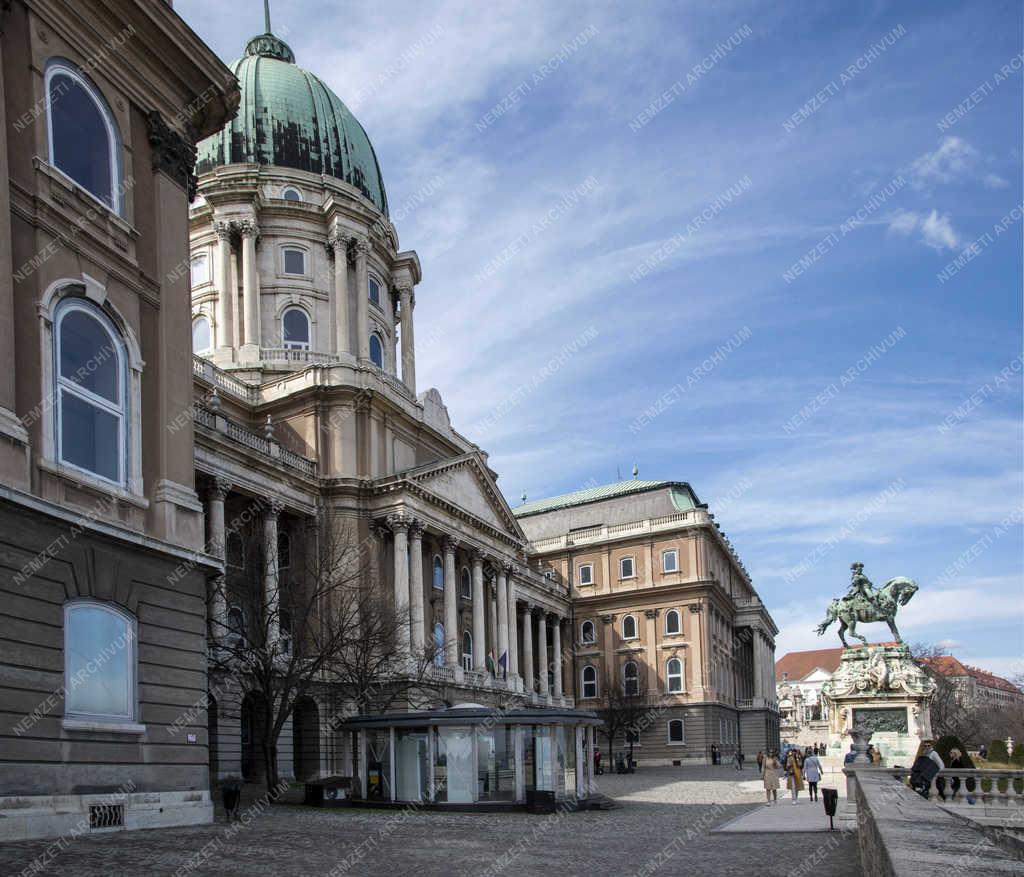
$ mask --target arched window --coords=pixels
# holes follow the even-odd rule
[[[581,644],[592,644],[596,643],[596,629],[593,621],[587,620],[582,623],[581,628]]]
[[[290,535],[286,532],[281,532],[278,534],[277,555],[278,569],[286,569],[290,567]]]
[[[210,351],[212,347],[212,337],[210,321],[206,316],[197,316],[192,323],[192,344],[194,353],[202,353]]]
[[[581,680],[582,698],[596,698],[598,695],[597,671],[593,666],[588,665],[582,669]]]
[[[437,666],[443,666],[445,662],[445,634],[443,625],[439,622],[434,625],[434,664]]]
[[[384,365],[384,361],[383,346],[380,338],[376,333],[372,333],[369,339],[369,353],[371,361],[379,368],[383,369]]]
[[[472,637],[469,631],[463,633],[462,644],[462,662],[464,670],[471,671],[473,668],[473,648]]]
[[[673,657],[668,660],[666,664],[667,691],[671,692],[683,692],[683,667],[681,659]]]
[[[627,697],[633,697],[639,695],[639,669],[637,663],[633,661],[627,661],[623,668],[623,688],[624,692]]]
[[[195,255],[191,260],[190,265],[190,280],[192,288],[205,284],[209,282],[209,263],[208,256],[204,253]]]
[[[666,635],[675,635],[681,633],[681,624],[679,612],[675,609],[671,609],[666,613],[665,622],[665,631]]]
[[[463,567],[461,571],[461,585],[460,583],[462,597],[468,600],[472,598],[472,588],[470,571],[467,567]]]
[[[282,191],[282,199],[300,203],[303,200],[300,192],[295,187],[287,186]]]
[[[635,616],[631,615],[627,615],[622,619],[621,630],[623,639],[628,640],[637,638],[637,624]]]
[[[101,311],[82,299],[66,299],[59,307],[55,321],[57,376],[56,382],[58,457],[60,461],[120,485],[124,483],[126,464],[126,379],[125,350],[115,327]]]
[[[294,275],[306,275],[305,256],[305,251],[294,247],[286,247],[283,251],[283,268],[285,274]]]
[[[439,555],[435,555],[433,559],[432,572],[432,585],[434,589],[443,590],[444,586],[444,569],[442,560]]]
[[[673,719],[668,722],[668,743],[673,744],[685,744],[685,736],[684,721],[681,719]]]
[[[245,628],[244,615],[242,611],[239,607],[235,606],[229,609],[227,616],[227,625],[229,634],[241,640],[245,634]]]
[[[376,278],[371,275],[368,279],[368,295],[370,302],[378,306],[381,306],[381,284]]]
[[[133,617],[116,607],[90,599],[64,604],[64,623],[65,714],[68,718],[114,722],[134,722],[136,714],[135,675],[135,626]]]
[[[310,331],[309,318],[305,311],[297,307],[290,307],[283,312],[282,323],[283,347],[290,349],[299,349],[306,350],[310,349]]]
[[[117,214],[121,212],[119,136],[116,126],[103,98],[78,70],[64,62],[54,62],[47,68],[45,82],[50,163]]]

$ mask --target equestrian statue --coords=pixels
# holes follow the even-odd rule
[[[856,632],[856,625],[860,623],[887,622],[896,643],[904,643],[894,622],[898,607],[905,606],[918,590],[918,586],[912,579],[900,576],[890,579],[881,589],[875,589],[863,571],[863,563],[856,562],[851,565],[851,584],[847,594],[830,602],[825,620],[817,628],[818,636],[822,635],[834,621],[839,620],[840,624],[838,632],[844,647],[850,648],[844,633],[848,632],[867,646],[867,639]]]

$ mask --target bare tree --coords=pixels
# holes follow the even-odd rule
[[[966,745],[977,745],[985,741],[981,739],[984,726],[982,712],[971,703],[961,683],[941,671],[937,659],[947,656],[948,652],[939,647],[924,643],[914,643],[910,647],[912,657],[935,684],[936,690],[930,704],[930,712],[932,732],[936,737],[955,736]]]
[[[302,535],[298,551],[291,547],[287,576],[282,577],[277,545],[266,546],[253,568],[263,573],[248,581],[243,596],[249,610],[241,626],[237,615],[228,618],[211,611],[212,674],[235,682],[239,690],[251,696],[256,713],[253,734],[262,754],[267,788],[273,795],[279,787],[278,738],[300,699],[334,686],[358,705],[381,703],[371,692],[401,690],[422,676],[430,655],[409,655],[407,609],[396,612],[377,573],[371,538],[360,542],[351,537],[351,523],[322,511]],[[222,577],[213,598],[215,605],[228,606],[229,588]],[[381,685],[382,678],[395,681],[393,686]]]
[[[626,680],[605,676],[601,697],[601,706],[596,710],[603,723],[599,730],[607,738],[609,747],[609,769],[614,765],[614,750],[615,740],[624,735],[629,747],[631,760],[633,755],[633,747],[639,733],[639,729],[645,726],[644,718],[650,709],[646,689],[641,680],[638,666],[638,676],[627,684]]]

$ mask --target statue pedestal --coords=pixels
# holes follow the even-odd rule
[[[900,642],[847,648],[843,651],[838,669],[822,688],[822,698],[827,703],[829,715],[829,744],[831,754],[843,755],[849,750],[854,724],[871,732],[870,743],[879,750],[886,764],[911,764],[921,741],[931,736],[930,703],[935,691],[934,683],[913,661],[908,647]]]

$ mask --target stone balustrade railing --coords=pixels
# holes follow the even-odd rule
[[[316,461],[297,454],[283,447],[273,439],[258,434],[229,419],[220,412],[211,409],[199,403],[194,403],[194,420],[196,424],[218,431],[228,438],[256,452],[297,470],[310,477],[315,477],[317,473],[317,465]]]
[[[313,363],[333,363],[341,361],[341,357],[336,354],[311,350],[279,347],[260,347],[260,359],[265,362],[291,362],[308,364]]]
[[[193,373],[218,390],[229,394],[249,404],[259,404],[259,388],[245,382],[222,370],[209,361],[197,355],[193,355]]]
[[[950,806],[961,806],[968,808],[980,805],[986,807],[1024,807],[1024,770],[980,769],[947,769],[941,771],[933,781],[929,790],[929,799]],[[911,770],[903,767],[886,768],[890,775],[908,784]]]
[[[530,546],[533,551],[546,551],[610,539],[625,535],[644,534],[674,528],[683,524],[705,522],[708,514],[702,510],[691,510],[670,515],[615,525],[597,526],[579,530],[572,533],[534,541]]]

